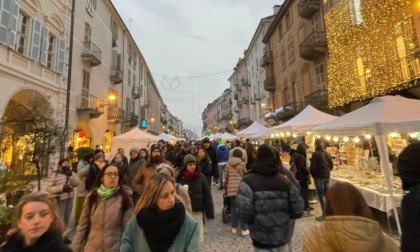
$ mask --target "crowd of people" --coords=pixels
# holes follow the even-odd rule
[[[126,157],[124,149],[119,148],[112,160],[106,160],[104,153],[99,149],[84,156],[77,165],[77,172],[71,171],[69,159],[61,159],[56,170],[51,173],[45,193],[38,192],[24,196],[16,207],[15,226],[9,231],[7,241],[0,247],[0,251],[187,251],[199,251],[203,248],[205,223],[215,218],[211,189],[212,183],[222,190],[230,206],[230,219],[231,233],[250,237],[255,251],[290,251],[296,218],[313,216],[308,199],[308,185],[313,177],[322,214],[315,219],[320,223],[308,230],[303,243],[303,251],[401,251],[419,251],[420,223],[420,143],[410,144],[398,157],[398,167],[406,194],[402,203],[402,234],[401,248],[383,231],[379,223],[375,220],[365,200],[357,188],[348,183],[339,183],[329,186],[330,171],[334,168],[331,156],[325,149],[320,139],[315,139],[313,157],[308,157],[306,143],[300,143],[291,149],[290,169],[283,167],[279,148],[264,143],[256,148],[252,143],[236,140],[231,142],[204,140],[173,145],[162,140],[148,148],[131,148]],[[77,229],[72,242],[65,231],[70,220],[70,216],[74,216]]]

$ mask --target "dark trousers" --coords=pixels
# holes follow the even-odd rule
[[[309,195],[308,185],[308,181],[299,181],[300,187],[301,187],[300,192],[302,197],[304,201],[305,210],[307,210],[309,208],[308,193]]]

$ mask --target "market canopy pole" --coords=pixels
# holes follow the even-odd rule
[[[385,176],[386,181],[388,188],[389,193],[391,197],[391,204],[396,220],[396,221],[398,232],[400,236],[402,235],[399,218],[395,201],[393,193],[392,182],[392,172],[388,157],[389,155],[388,151],[386,135],[376,135],[374,140],[378,143],[377,146],[382,166],[382,170]]]

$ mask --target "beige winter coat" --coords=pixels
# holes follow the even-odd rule
[[[317,251],[330,252],[336,251],[345,252],[352,252],[356,251],[361,252],[384,251],[391,252],[400,251],[396,243],[387,235],[383,232],[378,222],[366,218],[354,216],[332,216],[327,218],[320,226],[313,226],[307,233],[304,240],[302,251],[319,252]]]
[[[236,196],[238,191],[239,185],[243,177],[246,170],[246,166],[244,162],[241,158],[237,157],[231,157],[226,164],[224,176],[227,181],[227,196],[229,197]]]
[[[123,213],[122,206],[122,198],[117,192],[112,196],[105,200],[101,200],[98,195],[98,202],[95,210],[89,211],[87,203],[91,193],[87,194],[78,225],[76,234],[73,241],[72,248],[73,252],[79,252],[83,243],[87,235],[87,239],[83,251],[88,252],[97,252],[101,251],[112,252],[119,252],[121,243],[122,234],[132,215],[133,211],[132,207],[128,209]],[[120,189],[124,190],[130,194],[133,192],[128,186],[124,186]]]
[[[75,194],[74,192],[74,188],[80,185],[76,175],[73,172],[73,176],[67,177],[64,173],[57,171],[53,171],[55,172],[52,172],[48,179],[46,191],[51,194],[58,198],[60,199],[58,200],[66,200],[70,198],[73,198]],[[73,191],[69,193],[70,192],[63,192],[63,187],[66,183],[67,184],[73,188]]]

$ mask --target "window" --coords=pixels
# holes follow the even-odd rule
[[[281,57],[281,64],[282,70],[285,70],[287,66],[287,63],[286,56],[284,48],[282,48],[281,51],[280,55]]]
[[[32,31],[31,40],[30,57],[32,60],[39,61],[40,59],[41,46],[42,36],[42,24],[39,20],[35,19],[33,19],[32,22]]]
[[[80,103],[81,108],[89,108],[89,97],[90,93],[89,89],[90,75],[88,71],[83,70],[83,79],[82,88],[81,101],[81,105]]]
[[[321,30],[320,17],[319,12],[316,12],[312,18],[311,17],[312,29],[314,31],[321,31],[322,29]]]
[[[280,22],[278,29],[279,38],[277,39],[280,41],[283,35],[282,27],[282,23]]]
[[[91,42],[91,26],[87,23],[85,23],[85,28],[84,41],[85,43],[90,42]]]
[[[112,47],[116,47],[117,46],[118,32],[118,26],[114,19],[111,18],[111,24],[112,40]]]
[[[87,0],[86,3],[86,10],[92,17],[95,9],[96,11],[97,4],[97,0]]]
[[[288,42],[287,46],[288,48],[288,55],[289,63],[293,62],[294,60],[294,47],[293,38],[291,38]]]
[[[324,62],[322,62],[315,66],[316,74],[317,83],[318,87],[317,88],[321,90],[326,90],[326,82],[327,80],[325,66]]]
[[[285,17],[287,30],[288,29],[291,27],[292,23],[292,19],[291,10],[290,10],[286,13]]]
[[[64,71],[64,66],[66,47],[66,42],[64,39],[60,38],[59,37],[57,45],[56,62],[56,72],[61,73],[65,72]]]
[[[128,62],[131,66],[132,58],[132,46],[130,45],[128,45],[128,53],[127,51],[128,55]]]
[[[15,50],[20,53],[23,54],[27,53],[25,51],[27,38],[28,24],[28,18],[24,15],[21,13],[19,13],[18,24],[17,34]]]
[[[48,42],[49,40],[48,46],[47,57],[47,61],[46,66],[51,69],[52,69],[53,62],[54,56],[54,44],[55,38],[51,35],[49,35],[49,37]]]
[[[127,97],[126,100],[126,117],[129,121],[131,118],[131,99]]]
[[[12,1],[0,1],[0,43],[8,46],[11,48],[15,48],[16,36],[18,22],[19,12],[19,5],[17,1]]]
[[[131,86],[131,72],[129,68],[128,71],[128,86]]]

